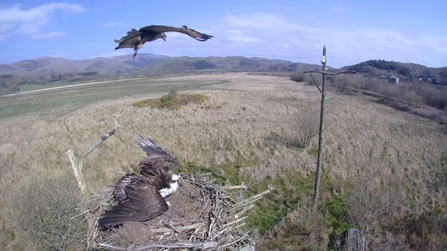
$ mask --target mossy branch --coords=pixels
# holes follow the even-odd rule
[[[109,137],[112,136],[121,125],[116,121],[115,122],[115,126],[111,131],[107,133],[102,136],[88,148],[78,157],[83,159],[89,154],[98,146]]]
[[[83,171],[83,161],[86,157],[89,154],[104,141],[115,133],[117,129],[121,126],[116,120],[115,122],[115,126],[111,131],[107,133],[102,136],[89,147],[80,154],[81,155],[76,155],[72,149],[69,149],[66,153],[68,156],[70,160],[78,186],[80,189],[82,194],[87,198],[90,196],[89,192],[88,192],[85,180],[83,176],[82,169]]]

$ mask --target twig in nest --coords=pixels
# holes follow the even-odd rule
[[[223,226],[224,227],[226,227],[239,222],[244,220],[248,218],[248,216],[244,216],[244,217],[237,219]]]
[[[118,247],[103,243],[99,243],[100,246],[117,250],[142,251],[145,250],[152,248],[166,248],[170,249],[181,248],[185,248],[204,249],[215,248],[219,245],[215,242],[206,242],[198,243],[180,242],[176,242],[178,243],[166,244],[155,244],[147,245],[142,247],[131,249],[124,248]]]
[[[264,196],[265,194],[270,193],[270,190],[266,190],[249,198],[235,204],[234,207],[235,208],[244,206],[244,205],[252,203],[258,200]]]
[[[178,230],[176,231],[181,232],[186,230],[195,229],[200,229],[205,227],[205,223],[204,222],[200,222],[192,225],[179,227],[175,229]],[[165,233],[174,231],[175,230],[170,227],[169,228],[165,228],[151,229],[152,232],[157,233]]]
[[[213,206],[209,206],[204,210],[202,210],[202,212],[200,216],[195,220],[198,221],[203,218],[204,218],[205,215],[209,215],[209,214],[213,208],[211,207]]]
[[[71,219],[73,219],[80,216],[84,215],[89,212],[91,211],[87,209],[86,211],[85,209],[85,211],[70,218]]]
[[[249,204],[249,205],[241,209],[238,213],[233,216],[236,218],[238,218],[249,210],[255,206],[253,204]],[[238,210],[233,210],[236,211]]]
[[[247,237],[248,235],[248,233],[245,233],[245,234],[233,241],[229,243],[219,246],[219,248],[222,248],[227,247],[233,245],[238,242]]]
[[[214,224],[215,220],[213,215],[211,214],[213,213],[208,214],[211,216],[209,218],[210,222],[208,227],[207,236],[209,237],[211,236],[211,232],[214,226]]]
[[[214,240],[215,239],[228,230],[228,228],[226,228],[222,230],[216,234],[211,238],[209,239]]]
[[[246,185],[240,184],[242,185],[229,186],[225,186],[221,188],[227,190],[242,189],[246,189],[249,187]]]
[[[176,233],[180,233],[180,231],[173,226],[170,222],[171,221],[169,221],[165,223],[165,227],[166,226],[170,228]]]
[[[207,201],[207,198],[204,193],[202,189],[201,188],[200,193],[202,197],[202,208],[203,206],[204,205],[205,205]]]

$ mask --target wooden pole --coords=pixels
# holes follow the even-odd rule
[[[321,100],[320,119],[319,135],[318,146],[318,153],[316,174],[314,188],[314,192],[312,206],[310,210],[312,212],[316,211],[318,199],[320,182],[321,171],[322,159],[323,139],[324,133],[324,123],[325,101],[326,98],[325,93],[325,87],[327,75],[336,75],[348,73],[355,73],[355,71],[344,71],[333,73],[327,72],[326,47],[325,45],[323,48],[323,55],[321,61],[323,65],[322,71],[307,71],[303,73],[309,73],[315,85],[320,92],[322,96]],[[322,74],[322,82],[321,89],[318,85],[312,75],[312,73],[318,73]]]
[[[319,192],[320,178],[321,174],[322,152],[323,145],[324,125],[324,121],[325,99],[325,92],[326,72],[326,68],[327,70],[326,63],[326,48],[324,45],[323,52],[323,56],[321,61],[323,65],[322,74],[322,83],[321,92],[322,96],[321,100],[320,119],[319,135],[318,146],[318,152],[317,165],[315,181],[314,187],[314,191],[312,207],[311,211],[314,212],[316,211]]]

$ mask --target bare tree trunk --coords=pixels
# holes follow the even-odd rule
[[[87,155],[89,154],[104,141],[109,137],[112,136],[121,125],[116,121],[115,122],[115,127],[109,132],[100,137],[100,138],[89,147],[83,151],[80,155],[75,154],[73,150],[69,149],[66,153],[68,156],[70,160],[78,186],[80,189],[82,194],[87,198],[91,195],[87,189],[86,183],[82,173],[83,167],[83,162]]]

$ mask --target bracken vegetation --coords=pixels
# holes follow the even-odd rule
[[[142,101],[135,102],[132,106],[139,107],[149,107],[153,108],[162,109],[176,110],[185,105],[191,104],[195,104],[199,105],[205,102],[209,98],[201,94],[177,94],[173,88],[169,93],[165,95],[160,98],[150,99],[146,99]]]
[[[340,234],[348,227],[358,228],[365,236],[367,250],[442,250],[446,246],[447,166],[447,135],[439,123],[391,108],[364,96],[341,95],[330,88],[328,93],[320,197],[317,213],[308,215],[312,193],[316,158],[317,141],[314,136],[305,148],[296,143],[301,138],[304,120],[318,118],[320,95],[314,86],[280,77],[239,74],[206,75],[164,79],[164,94],[171,86],[182,87],[182,91],[209,97],[203,105],[187,105],[173,110],[133,106],[134,102],[147,98],[160,100],[161,92],[144,94],[99,102],[85,106],[47,108],[36,115],[23,115],[0,120],[0,241],[5,250],[21,250],[58,249],[77,250],[84,244],[80,236],[85,235],[82,217],[77,217],[76,202],[80,195],[71,178],[70,163],[65,153],[69,148],[81,152],[94,140],[112,127],[115,119],[122,125],[115,135],[103,143],[86,159],[84,173],[89,190],[98,194],[107,186],[111,186],[125,172],[132,172],[144,154],[135,143],[139,135],[150,137],[182,164],[181,173],[209,172],[219,185],[237,185],[243,183],[249,186],[248,195],[267,189],[273,191],[255,204],[245,225],[257,242],[257,250],[333,250],[338,247]],[[92,94],[91,88],[60,91],[54,96],[46,95],[48,102],[64,95],[75,95],[80,100]],[[162,85],[159,79],[138,83],[140,90],[153,90],[155,85]],[[21,105],[36,104],[35,96],[21,97]],[[103,87],[96,89],[103,94],[115,93],[117,85],[110,89]],[[183,84],[201,82],[200,88],[186,90]],[[41,212],[44,205],[51,206],[56,201],[55,211]],[[42,230],[43,223],[51,227],[58,221],[62,224]],[[217,109],[202,109],[206,105]],[[34,215],[37,221],[24,214]],[[35,197],[42,198],[42,202],[35,201]],[[38,234],[30,229],[41,230]]]
[[[444,112],[447,112],[447,87],[423,83],[413,83],[391,84],[388,80],[355,74],[355,75],[328,76],[327,80],[330,87],[333,87],[339,93],[353,95],[368,95],[376,98],[381,95],[377,101],[403,111],[409,111],[413,113],[442,123],[447,124],[447,117]],[[314,84],[309,74],[298,73],[291,74],[290,78],[295,81],[308,83],[310,85]],[[313,75],[319,84],[322,77]]]

